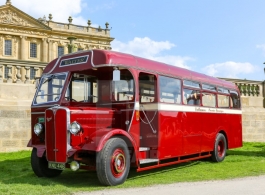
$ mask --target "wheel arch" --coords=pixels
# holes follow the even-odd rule
[[[134,155],[137,152],[135,152],[137,148],[136,143],[129,133],[121,129],[114,129],[110,131],[109,129],[108,131],[102,130],[99,134],[99,132],[94,134],[91,138],[91,139],[93,142],[93,144],[89,143],[86,143],[81,149],[94,151],[98,152],[101,151],[108,140],[115,137],[118,137],[122,139],[126,142],[127,145],[129,150],[133,150]]]
[[[217,133],[220,133],[224,135],[226,140],[226,146],[227,144],[226,148],[227,146],[226,150],[227,148],[228,150],[229,146],[228,142],[229,143],[228,141],[228,137],[226,132],[224,131],[226,130],[221,130]]]

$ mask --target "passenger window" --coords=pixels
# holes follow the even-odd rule
[[[181,83],[179,79],[171,78],[163,76],[161,76],[159,77],[160,95],[160,102],[171,103],[175,103],[180,104],[181,102]]]
[[[139,78],[139,87],[140,103],[150,103],[155,102],[156,90],[155,91],[156,83],[156,77],[153,75],[144,73],[140,73]]]
[[[200,83],[193,81],[188,80],[184,80],[183,83],[184,86],[192,87],[196,88],[200,88]]]
[[[200,92],[199,90],[187,89],[183,89],[183,104],[190,105],[200,105]]]
[[[202,105],[206,107],[216,107],[216,95],[214,94],[204,92],[203,94],[202,92]]]
[[[229,96],[225,95],[220,95],[218,94],[217,98],[218,96],[218,107],[221,108],[229,108]]]
[[[230,91],[230,107],[233,108],[240,108],[240,99],[239,94],[235,91]]]
[[[212,85],[204,84],[202,84],[202,89],[213,91],[216,91],[216,87]]]

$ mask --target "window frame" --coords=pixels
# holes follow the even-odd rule
[[[30,49],[29,47],[30,51],[30,58],[37,58],[38,56],[38,48],[37,43],[33,42],[30,42]]]
[[[181,94],[182,94],[182,80],[178,78],[162,75],[158,75],[158,80],[157,84],[159,87],[159,102],[163,103],[174,104],[182,104],[182,100],[183,98]],[[161,80],[162,80],[161,78],[171,79],[175,79],[174,80],[179,82],[179,90],[178,92],[180,93],[176,93],[174,96],[174,92],[170,92],[162,91]],[[172,99],[174,101],[172,102],[165,102],[162,97],[162,93],[168,93],[173,95],[172,98],[168,98],[168,99]],[[180,100],[177,99],[179,98],[175,96],[179,94]]]
[[[12,39],[5,39],[4,42],[4,55],[7,56],[12,56],[13,52],[13,48],[11,47],[13,47],[13,43]],[[8,45],[8,49],[7,46],[7,40],[9,44],[10,43],[10,45]],[[10,50],[10,54],[6,53]]]
[[[64,50],[64,46],[59,45],[57,48],[57,56],[59,57],[63,56],[65,51]],[[62,49],[62,51],[59,50]]]

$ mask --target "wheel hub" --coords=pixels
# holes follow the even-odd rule
[[[114,168],[115,166],[115,171],[119,173],[123,172],[125,167],[124,164],[125,166],[125,158],[123,154],[119,154],[115,157],[115,161]]]

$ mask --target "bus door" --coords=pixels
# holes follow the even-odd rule
[[[156,90],[157,86],[157,79],[155,75],[144,73],[140,73],[139,76],[139,103],[140,109],[139,107],[140,113],[140,148],[143,148],[147,150],[150,150],[149,157],[150,158],[157,158],[158,136],[158,115],[157,92]]]

